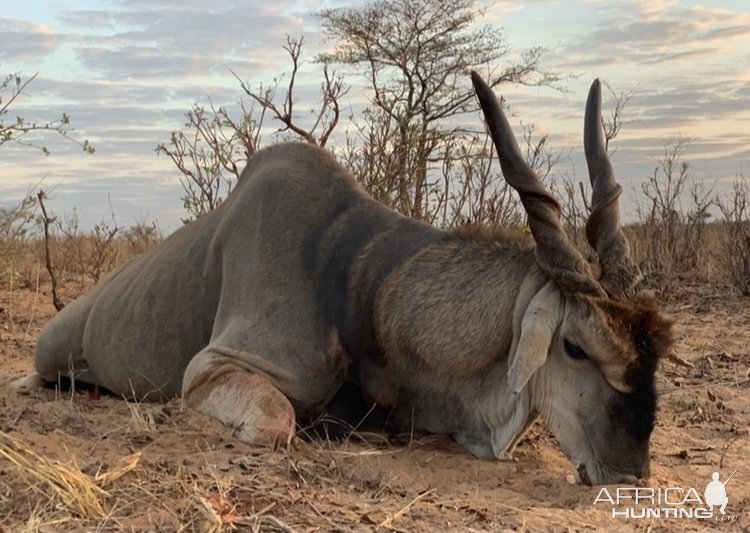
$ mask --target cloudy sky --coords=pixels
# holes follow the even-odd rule
[[[138,217],[154,218],[167,233],[179,226],[182,214],[178,174],[167,157],[154,154],[154,147],[184,123],[183,113],[195,102],[234,105],[241,94],[231,69],[253,86],[287,70],[288,62],[282,47],[286,34],[306,37],[305,57],[332,46],[322,35],[315,13],[322,8],[343,5],[332,1],[130,0],[4,0],[0,5],[0,73],[39,74],[11,114],[38,121],[51,121],[67,111],[79,138],[87,138],[97,147],[95,156],[84,155],[77,146],[54,138],[38,139],[53,150],[50,156],[5,143],[0,152],[0,205],[16,200],[43,177],[45,189],[53,189],[51,207],[60,212],[76,207],[86,227],[108,216],[110,199],[118,224],[126,227]],[[584,180],[580,134],[584,102],[590,80],[599,76],[619,91],[634,90],[613,160],[631,211],[638,184],[653,170],[667,140],[681,136],[695,139],[685,157],[689,161],[693,178],[723,190],[738,173],[750,174],[750,6],[746,0],[711,1],[614,0],[574,2],[563,0],[500,1],[490,4],[485,21],[503,31],[516,54],[533,45],[547,48],[542,67],[567,75],[564,93],[545,88],[503,87],[502,91],[517,118],[535,123],[538,131],[550,134],[550,144],[558,150],[572,149],[571,167]],[[300,98],[311,95],[321,79],[318,65],[308,64],[302,71]],[[348,99],[363,101],[363,80],[353,73],[346,79],[352,88]],[[304,110],[314,103],[302,101],[299,107]]]

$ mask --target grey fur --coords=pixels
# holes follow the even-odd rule
[[[606,411],[606,403],[629,393],[626,370],[636,357],[633,345],[611,326],[612,318],[596,297],[564,290],[551,280],[548,263],[540,269],[532,238],[447,232],[407,218],[373,200],[327,152],[307,144],[282,144],[256,153],[224,205],[171,235],[152,250],[121,267],[55,317],[39,337],[35,367],[44,380],[55,381],[60,374],[103,386],[119,394],[153,401],[182,395],[197,409],[222,420],[243,440],[275,442],[290,436],[286,419],[274,427],[269,417],[285,418],[287,399],[297,418],[317,416],[348,379],[362,390],[367,399],[392,409],[391,420],[399,427],[451,434],[478,457],[508,459],[520,437],[541,412],[573,461],[586,465],[592,482],[614,481],[646,472],[648,441],[604,435],[588,440],[585,433],[619,425]],[[563,338],[585,348],[591,360],[574,362],[564,354]],[[275,405],[273,417],[261,408],[264,398]],[[592,429],[585,419],[591,412],[600,425]],[[583,382],[596,396],[579,394]],[[535,319],[531,301],[547,322]],[[579,264],[576,276],[588,275]]]

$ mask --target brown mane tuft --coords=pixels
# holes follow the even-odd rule
[[[654,381],[655,374],[660,358],[666,356],[673,343],[673,328],[674,320],[661,312],[654,297],[641,295],[632,300],[620,300],[604,299],[597,302],[605,312],[612,328],[622,338],[629,339],[634,347],[637,357],[626,369],[624,377],[626,384],[631,388],[631,392],[621,395],[620,401],[614,402],[610,406],[612,416],[626,423],[634,433],[642,437],[649,437],[654,425],[657,399]]]

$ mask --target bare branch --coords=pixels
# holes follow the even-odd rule
[[[609,151],[609,145],[610,141],[616,138],[620,132],[623,125],[623,117],[625,109],[629,101],[636,93],[635,89],[625,92],[616,93],[614,89],[606,82],[603,83],[610,93],[615,104],[611,108],[611,112],[609,118],[602,118],[602,124],[604,132],[605,147],[611,156],[615,150]]]
[[[6,123],[3,118],[9,113],[11,107],[21,95],[31,82],[37,77],[38,73],[36,73],[24,81],[19,74],[9,74],[0,83],[0,146],[7,142],[12,142],[24,146],[39,149],[44,155],[50,155],[47,147],[27,138],[31,133],[55,133],[82,147],[83,151],[89,154],[93,154],[95,150],[88,140],[80,141],[71,135],[73,130],[69,127],[70,121],[70,116],[63,112],[60,118],[54,121],[37,122],[31,121],[19,116],[12,122]],[[3,96],[9,91],[9,96]]]
[[[51,290],[54,307],[59,313],[65,306],[60,297],[58,291],[59,285],[50,249],[50,224],[56,220],[48,215],[44,202],[46,196],[44,191],[40,189],[37,194],[38,202],[42,212],[42,218],[44,233],[45,263],[46,268],[50,276],[51,282]]]
[[[287,86],[284,100],[281,109],[273,102],[278,86],[279,77],[274,80],[274,86],[265,88],[261,85],[257,90],[253,90],[235,74],[243,91],[262,107],[263,112],[270,111],[275,119],[282,123],[279,132],[291,131],[305,141],[309,143],[324,146],[338,124],[340,113],[339,99],[349,90],[344,88],[342,77],[333,72],[329,72],[329,66],[325,64],[323,70],[324,80],[321,86],[322,97],[320,107],[313,122],[312,126],[307,129],[298,123],[294,114],[294,90],[300,63],[300,59],[304,43],[304,37],[294,38],[287,35],[287,42],[283,48],[289,55],[292,63],[292,67]],[[318,137],[318,130],[322,131]]]

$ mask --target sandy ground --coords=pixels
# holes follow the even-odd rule
[[[721,479],[737,471],[727,485],[729,521],[650,518],[637,520],[613,517],[611,504],[592,504],[602,488],[571,484],[572,467],[541,423],[537,425],[519,446],[515,463],[480,462],[444,436],[390,440],[378,435],[354,435],[348,442],[297,441],[291,449],[272,452],[253,448],[233,439],[222,425],[185,408],[178,400],[165,405],[131,403],[93,393],[41,391],[22,396],[7,390],[8,382],[31,371],[36,337],[54,313],[47,286],[38,293],[30,290],[0,290],[0,357],[5,369],[0,387],[0,532],[21,530],[230,531],[634,531],[750,531],[750,440],[747,433],[750,408],[750,301],[713,289],[696,286],[665,308],[677,318],[677,352],[688,364],[663,360],[657,377],[661,394],[660,413],[652,441],[652,477],[642,487],[695,487],[700,496],[713,471],[721,471]]]

